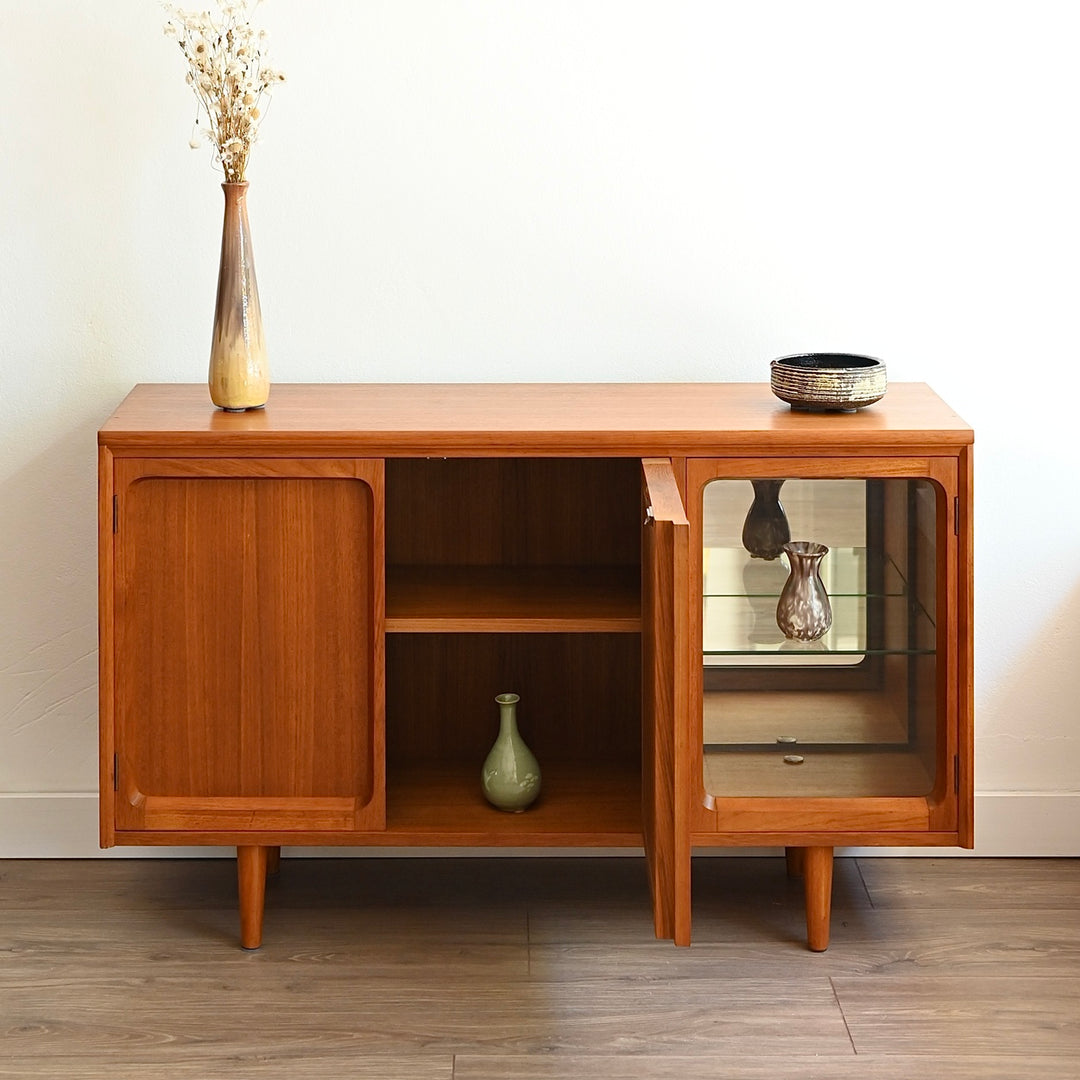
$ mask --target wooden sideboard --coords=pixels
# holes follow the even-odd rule
[[[792,873],[805,875],[809,947],[828,946],[832,851],[836,845],[972,845],[972,431],[924,384],[894,384],[880,403],[854,414],[794,413],[761,385],[737,384],[276,385],[266,409],[234,415],[213,409],[203,385],[138,385],[99,431],[101,845],[236,845],[243,947],[261,944],[265,875],[284,845],[644,848],[657,935],[690,944],[691,854],[708,846],[785,846]],[[782,559],[755,558],[738,539],[758,479],[780,479],[793,538],[827,542],[834,627],[820,642],[797,646],[776,632],[775,604],[786,573]],[[478,772],[497,730],[496,693],[520,693],[519,726],[543,767],[542,798],[524,814],[502,813],[484,802]]]

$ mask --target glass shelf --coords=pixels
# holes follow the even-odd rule
[[[788,573],[784,558],[769,562],[753,558],[742,548],[709,548],[704,550],[703,645],[706,666],[710,657],[745,656],[771,656],[791,662],[792,658],[830,656],[859,658],[870,655],[932,655],[935,638],[933,622],[926,610],[909,595],[902,575],[890,559],[883,559],[871,573],[865,548],[832,549],[822,564],[822,577],[833,611],[833,627],[817,642],[804,643],[787,640],[775,622],[776,605]],[[876,577],[879,581],[869,591],[865,583]]]
[[[703,550],[703,592],[704,596],[771,596],[777,599],[788,577],[788,564],[785,554],[774,560],[755,559],[742,547],[710,547]],[[832,548],[821,564],[821,578],[830,597],[845,595],[867,595],[868,559],[865,547]],[[906,591],[903,578],[893,562],[888,560],[879,589],[873,591],[885,595],[900,595]]]

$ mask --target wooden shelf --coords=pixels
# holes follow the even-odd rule
[[[515,814],[497,810],[485,801],[480,789],[480,761],[443,763],[416,763],[388,768],[387,805],[387,834],[401,836],[403,842],[466,846],[637,846],[642,843],[640,774],[634,765],[605,762],[542,762],[542,792],[538,801],[525,812]]]
[[[639,568],[563,566],[545,567],[441,566],[396,566],[387,568],[387,633],[639,633],[641,628]]]

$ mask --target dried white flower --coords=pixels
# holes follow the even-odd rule
[[[200,108],[208,118],[208,130],[201,132],[213,145],[228,182],[244,182],[251,147],[257,139],[257,127],[264,110],[260,108],[263,97],[268,95],[272,85],[285,82],[285,74],[267,64],[266,44],[268,33],[251,27],[250,15],[262,0],[216,0],[217,14],[187,11],[169,3],[162,4],[170,17],[165,26],[165,36],[177,40],[188,64],[185,80],[194,90]],[[189,145],[199,147],[200,141],[194,134]]]

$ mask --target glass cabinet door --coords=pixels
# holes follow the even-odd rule
[[[939,672],[939,613],[944,610],[938,572],[946,494],[930,478],[897,476],[876,478],[814,478],[710,479],[702,490],[702,757],[704,790],[711,797],[928,797],[938,790],[947,750]],[[791,570],[791,556],[780,547],[785,539],[828,548],[819,561],[820,578],[831,614],[831,626],[811,625],[805,641],[789,636],[791,623],[777,613]],[[807,604],[805,595],[791,602]]]

